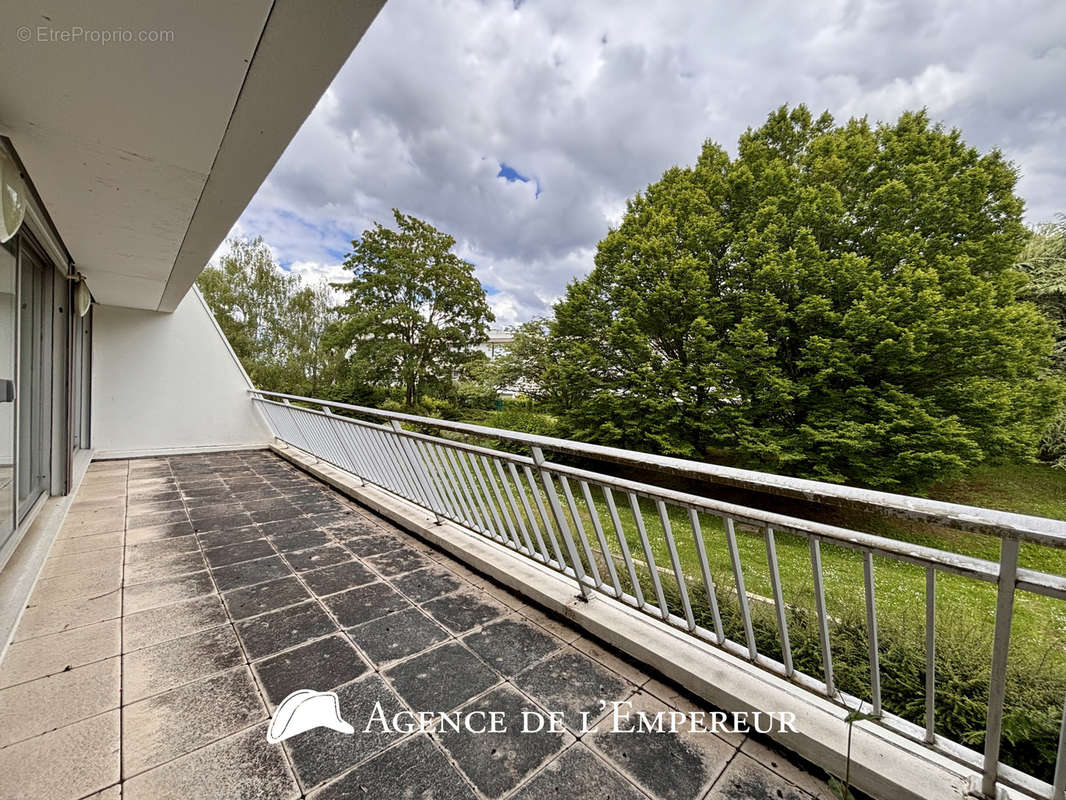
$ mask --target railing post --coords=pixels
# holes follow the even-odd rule
[[[995,798],[998,779],[998,766],[1001,741],[1007,665],[1017,573],[1019,542],[1016,538],[1003,538],[1001,544],[1001,556],[998,584],[986,730],[986,738],[981,789],[983,796]]]
[[[531,450],[533,459],[549,502],[550,509],[562,536],[572,565],[582,598],[587,600],[589,596],[589,590],[584,580],[585,576],[583,567],[576,549],[569,526],[565,519],[559,499],[550,476],[544,468],[545,460],[543,452],[539,447],[533,446]]]
[[[396,437],[399,449],[406,459],[415,479],[422,484],[423,493],[434,503],[432,510],[436,525],[440,525],[444,522],[440,515],[439,510],[443,508],[443,504],[437,492],[436,487],[430,479],[421,461],[414,458],[409,448],[410,444],[402,434],[402,427],[397,420],[390,420],[391,427]]]

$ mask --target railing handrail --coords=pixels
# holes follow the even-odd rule
[[[470,435],[501,440],[550,451],[653,469],[675,475],[705,480],[741,488],[836,505],[864,508],[904,518],[924,521],[973,532],[1028,541],[1066,549],[1066,522],[1042,517],[835,484],[611,447],[552,437],[348,404],[303,396],[253,389],[251,394],[319,405],[379,418],[413,423]]]

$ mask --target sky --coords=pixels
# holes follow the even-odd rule
[[[1018,168],[1028,223],[1047,221],[1066,209],[1066,6],[1062,0],[700,0],[648,2],[576,0],[389,0],[230,233],[265,238],[283,267],[308,278],[341,279],[350,242],[375,221],[390,224],[392,207],[428,220],[457,239],[457,253],[474,264],[500,327],[547,314],[570,281],[590,271],[597,242],[621,219],[627,200],[674,165],[692,165],[704,140],[713,139],[735,155],[737,137],[782,104],[807,104],[814,112],[829,110],[840,122],[852,116],[892,121],[904,110],[926,107],[933,119],[960,128],[966,141],[984,151],[999,147]]]

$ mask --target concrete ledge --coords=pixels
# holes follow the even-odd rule
[[[806,760],[837,776],[844,773],[847,748],[846,710],[745,661],[597,593],[587,601],[580,600],[574,581],[459,525],[448,522],[438,525],[429,512],[378,487],[363,484],[358,478],[293,447],[274,445],[272,451],[406,530],[445,550],[456,558],[629,655],[725,711],[788,711],[796,714],[795,733],[774,734],[773,739]],[[966,797],[974,772],[941,754],[905,738],[872,722],[859,722],[853,728],[851,772],[852,786],[879,800],[945,800]],[[1022,797],[1005,791],[1003,796]]]

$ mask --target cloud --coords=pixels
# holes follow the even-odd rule
[[[623,214],[626,200],[674,164],[691,164],[708,137],[734,151],[737,136],[782,103],[806,103],[816,111],[828,108],[839,120],[855,114],[890,120],[906,108],[927,107],[933,117],[961,129],[968,142],[984,150],[999,147],[1018,165],[1029,221],[1041,221],[1066,208],[1066,94],[1058,89],[1066,69],[1066,5],[1057,0],[977,0],[966,4],[951,0],[829,0],[807,3],[779,0],[732,4],[478,0],[390,0],[242,216],[237,231],[264,236],[284,265],[308,275],[335,274],[353,238],[375,221],[390,222],[392,206],[427,219],[456,238],[458,253],[475,264],[480,281],[498,290],[489,298],[502,325],[546,313],[570,280],[590,270],[597,242]]]

